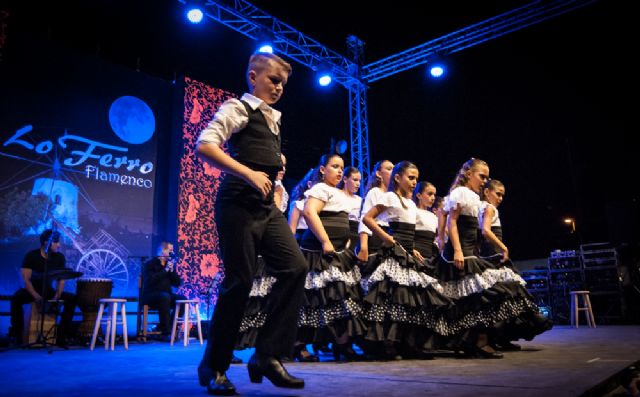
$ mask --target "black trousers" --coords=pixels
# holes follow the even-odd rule
[[[33,296],[24,288],[20,288],[11,298],[11,324],[12,334],[16,339],[17,344],[23,343],[22,338],[24,319],[23,305],[34,302]],[[64,340],[69,334],[73,317],[77,302],[76,295],[68,292],[63,292],[61,298],[64,302],[60,323],[58,327],[57,334],[58,340]],[[46,295],[45,299],[52,299],[56,292],[51,286],[46,289]],[[40,293],[40,289],[35,291]]]
[[[143,295],[142,300],[143,304],[149,305],[151,309],[159,310],[158,311],[160,326],[160,330],[162,334],[167,335],[171,333],[172,318],[175,310],[175,304],[176,300],[185,300],[186,298],[182,295],[176,294],[171,292],[159,291],[153,291],[151,292],[147,292]]]
[[[264,354],[278,357],[290,355],[296,338],[298,313],[302,302],[305,282],[308,266],[282,212],[273,204],[268,206],[259,204],[254,206],[227,201],[218,201],[216,205],[215,218],[224,267],[225,277],[218,290],[218,298],[210,324],[207,345],[201,365],[223,373],[229,368],[239,329],[257,268],[256,260],[258,254],[262,255],[268,273],[278,279],[273,287],[266,307],[267,319],[260,331],[256,343],[256,351]]]

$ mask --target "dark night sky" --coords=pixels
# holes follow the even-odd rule
[[[579,236],[569,236],[561,218],[574,215],[583,242],[598,242],[628,238],[631,212],[624,209],[638,205],[637,158],[630,142],[632,130],[638,131],[635,115],[637,62],[631,51],[638,47],[632,32],[635,22],[628,2],[602,1],[451,55],[450,77],[441,83],[426,80],[424,67],[415,68],[371,84],[368,94],[371,159],[412,160],[420,167],[421,178],[432,181],[444,196],[460,164],[471,156],[485,159],[491,167],[491,176],[504,181],[508,193],[500,211],[506,240],[515,259],[545,257],[554,248],[577,248]],[[184,22],[177,0],[112,1],[100,0],[76,5],[74,9],[82,18],[73,17],[70,2],[37,8],[34,15],[27,15],[21,5],[8,5],[11,14],[7,52],[10,56],[11,35],[29,31],[80,52],[130,67],[148,74],[170,80],[183,74],[236,93],[245,91],[244,70],[248,56],[253,50],[252,41],[213,21],[194,27]],[[341,9],[345,2],[329,1],[324,11],[310,12],[306,9],[319,3],[259,0],[252,3],[339,53],[346,54],[345,37],[353,33],[364,41],[367,63],[412,47],[527,3],[523,1],[448,1],[441,5],[423,3],[420,11],[405,3],[395,8],[362,5],[358,13]],[[278,108],[283,111],[285,153],[288,157],[290,182],[302,175],[329,146],[330,137],[349,140],[347,91],[339,86],[321,91],[314,86],[312,74],[304,67],[293,62],[294,73]]]

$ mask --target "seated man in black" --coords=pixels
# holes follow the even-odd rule
[[[55,299],[64,301],[62,316],[57,332],[56,344],[64,346],[66,345],[76,305],[76,295],[64,291],[65,279],[57,280],[55,290],[52,286],[53,277],[47,277],[47,282],[44,289],[44,297],[42,297],[45,265],[47,266],[47,273],[65,268],[66,260],[64,255],[59,252],[60,244],[60,234],[49,229],[40,234],[40,248],[30,251],[25,256],[21,268],[21,275],[24,282],[24,287],[15,292],[11,299],[11,334],[15,339],[17,344],[25,343],[22,339],[24,319],[23,314],[23,305],[34,301],[41,304],[43,300]],[[47,254],[47,246],[50,242],[49,249]]]
[[[181,283],[181,279],[175,270],[175,256],[172,243],[163,241],[158,248],[158,256],[150,260],[143,265],[142,274],[143,287],[142,288],[142,304],[150,305],[150,308],[158,310],[160,323],[159,327],[162,334],[161,340],[169,340],[171,332],[172,318],[176,300],[182,300],[186,298],[173,292],[172,287],[178,287]]]

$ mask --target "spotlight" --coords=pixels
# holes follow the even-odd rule
[[[204,14],[202,5],[199,2],[191,1],[186,3],[186,16],[189,21],[194,24],[199,24],[204,19]]]
[[[319,85],[325,87],[331,84],[332,80],[332,78],[330,74],[325,72],[319,75],[318,80]]]
[[[332,82],[333,77],[332,72],[332,65],[327,62],[321,62],[316,66],[312,68],[316,73],[316,78],[318,83],[321,87],[325,87],[329,86]]]
[[[257,45],[256,48],[256,52],[261,53],[268,53],[273,54],[274,50],[274,38],[272,34],[265,30],[261,30],[256,36]]]
[[[428,70],[430,77],[437,79],[445,78],[447,71],[446,63],[442,60],[440,56],[435,54],[430,56],[427,60],[427,64]]]
[[[272,54],[273,52],[273,48],[271,44],[264,44],[260,45],[257,51],[257,52],[262,53],[268,53]]]
[[[432,65],[429,70],[430,75],[435,78],[439,78],[443,76],[445,73],[445,68],[441,65]]]
[[[347,151],[347,142],[344,140],[339,140],[335,145],[335,150],[337,153],[342,155],[343,154]]]

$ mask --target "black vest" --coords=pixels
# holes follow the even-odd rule
[[[248,113],[248,123],[244,129],[233,134],[228,141],[228,145],[229,155],[237,161],[243,164],[253,166],[252,169],[258,168],[266,172],[275,169],[276,174],[282,166],[281,157],[281,142],[279,134],[275,134],[270,130],[267,122],[262,112],[258,109],[253,110],[248,103],[241,101]]]
[[[256,171],[266,172],[274,183],[277,173],[282,169],[281,152],[281,139],[279,134],[275,134],[271,131],[263,114],[259,109],[252,109],[248,103],[241,101],[248,114],[248,122],[245,128],[233,134],[227,142],[228,153],[234,159],[244,165]],[[273,189],[267,198],[263,199],[258,191],[249,185],[243,180],[231,174],[226,174],[218,195],[218,200],[232,200],[240,202],[252,202],[256,200],[265,204],[273,202]]]

